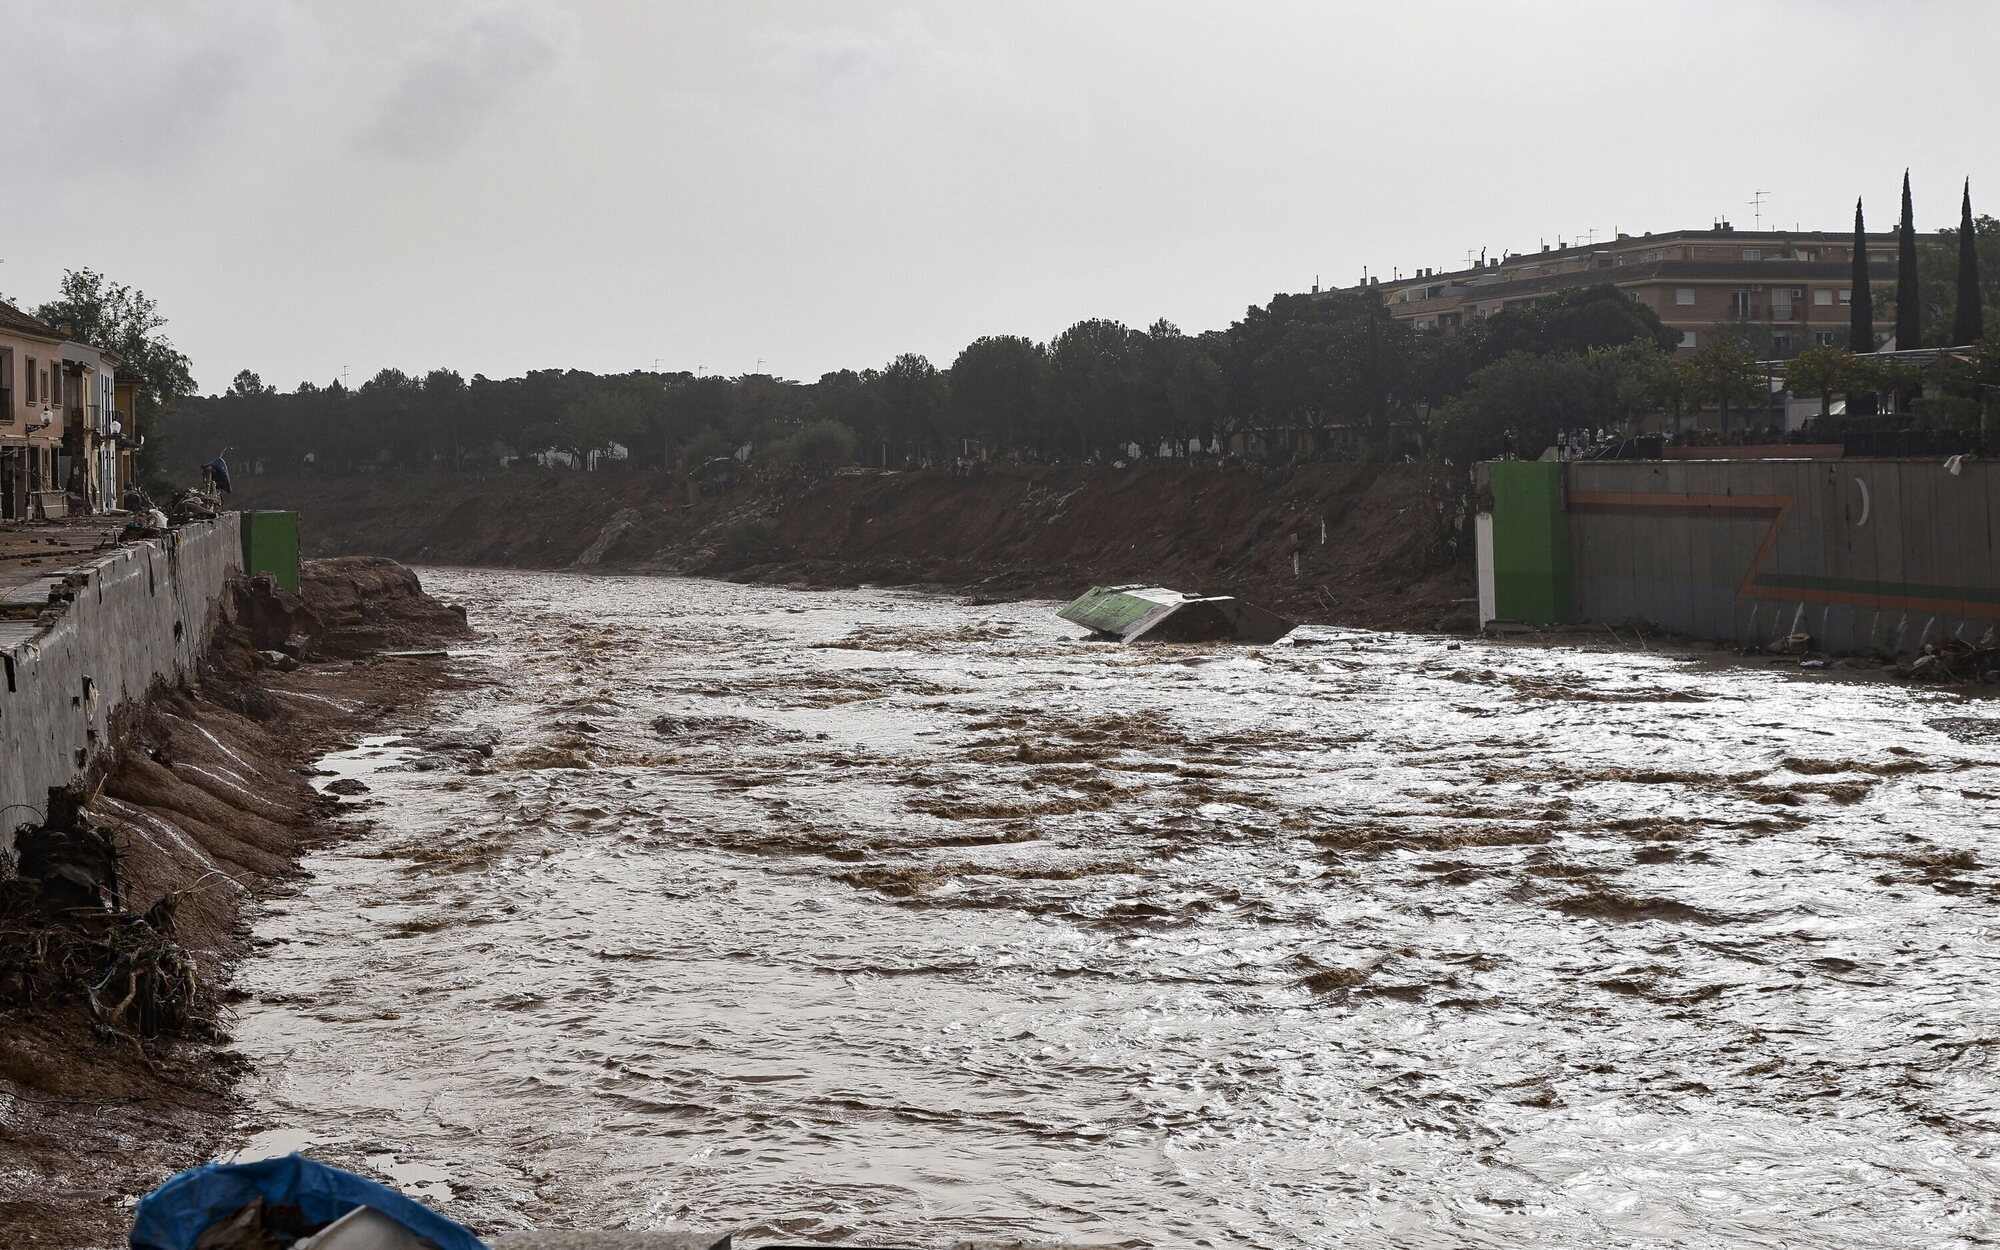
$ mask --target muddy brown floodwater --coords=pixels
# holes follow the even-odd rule
[[[1706,667],[1684,661],[1313,629],[1270,648],[1127,648],[1084,642],[1042,602],[986,606],[898,591],[810,592],[689,580],[431,569],[425,583],[493,633],[469,664],[492,684],[446,695],[427,725],[334,756],[358,827],[306,861],[311,877],[262,915],[236,1034],[253,1065],[248,1152],[300,1147],[389,1176],[478,1227],[746,1227],[810,1240],[1066,1242],[1124,1246],[1925,1247],[1991,1245],[2000,1232],[2000,958],[1995,925],[2000,705],[1933,692]]]

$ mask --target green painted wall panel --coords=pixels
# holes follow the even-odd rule
[[[1570,537],[1564,502],[1564,465],[1558,462],[1502,461],[1489,465],[1493,504],[1493,540],[1496,612],[1499,619],[1534,624],[1567,623],[1573,620]]]
[[[299,588],[300,554],[298,513],[276,511],[243,512],[241,519],[241,536],[244,573],[271,573],[279,587],[295,591]]]

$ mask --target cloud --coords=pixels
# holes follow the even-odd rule
[[[905,72],[908,65],[908,50],[879,35],[848,30],[814,31],[772,31],[759,37],[768,66],[781,82],[822,106],[848,106],[874,104]]]
[[[8,105],[19,134],[46,130],[77,150],[112,150],[119,164],[166,165],[179,163],[208,148],[235,122],[263,113],[262,103],[297,79],[316,53],[314,29],[290,0],[188,0],[135,6],[110,0],[0,0],[0,26],[18,35],[11,60]]]
[[[840,114],[890,107],[927,109],[933,102],[981,103],[1006,109],[1031,96],[1035,85],[1018,70],[1004,45],[974,28],[942,32],[918,14],[906,11],[877,29],[769,30],[755,37],[764,68],[779,84],[818,112]]]
[[[449,24],[414,48],[372,121],[355,136],[359,148],[410,159],[438,158],[458,153],[503,116],[570,76],[579,56],[582,24],[573,12],[545,0],[486,0],[462,6]]]

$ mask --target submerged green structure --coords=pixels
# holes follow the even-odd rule
[[[1255,643],[1273,642],[1292,630],[1293,623],[1273,613],[1230,596],[1198,596],[1159,587],[1129,586],[1095,587],[1059,609],[1058,616],[1122,641],[1199,642],[1228,640]]]

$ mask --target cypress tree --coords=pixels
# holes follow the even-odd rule
[[[1983,299],[1979,281],[1976,232],[1970,203],[1968,178],[1966,182],[1963,200],[1959,242],[1958,289],[1952,343],[1957,346],[1979,342],[1983,337]]]
[[[1867,240],[1863,220],[1862,201],[1857,199],[1852,257],[1850,316],[1850,349],[1859,353],[1874,352],[1876,348]]]
[[[1859,353],[1868,353],[1876,351],[1868,254],[1861,199],[1857,199],[1852,264],[1850,314],[1850,350]],[[1876,396],[1871,392],[1862,391],[1849,393],[1848,412],[1849,416],[1873,416],[1876,412]]]
[[[1921,346],[1921,315],[1916,234],[1913,221],[1913,210],[1909,174],[1906,168],[1902,194],[1902,212],[1899,233],[1896,309],[1896,346],[1899,351]]]

